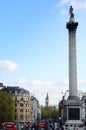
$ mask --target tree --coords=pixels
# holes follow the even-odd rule
[[[57,110],[59,109],[54,109],[53,111],[52,109],[51,117],[52,119],[57,120],[59,111]]]
[[[52,119],[56,120],[58,116],[58,111],[59,113],[58,109],[53,109],[50,107],[42,107],[41,110],[41,117],[44,119],[52,118]]]
[[[0,121],[12,121],[14,118],[14,104],[12,96],[5,92],[0,91]]]

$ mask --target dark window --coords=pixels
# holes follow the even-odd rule
[[[22,104],[21,102],[20,107],[23,107],[23,103]]]
[[[15,101],[17,101],[17,97],[15,97]]]
[[[20,115],[20,120],[23,120],[23,115]]]
[[[24,99],[22,98],[19,100],[24,101]]]
[[[17,107],[17,103],[15,103],[15,107]]]
[[[15,115],[15,121],[17,119]]]
[[[23,112],[23,109],[20,109],[20,112]]]
[[[17,109],[15,109],[15,112],[17,112]]]
[[[86,104],[86,100],[84,100],[85,106]]]

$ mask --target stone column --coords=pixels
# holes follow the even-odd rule
[[[68,28],[69,36],[69,97],[77,97],[77,69],[76,54],[76,31],[78,24],[78,22],[75,22],[74,17],[74,15],[72,11],[71,14],[70,19],[66,26],[67,30]]]
[[[68,23],[66,25],[67,30],[68,28],[69,38],[69,95],[68,99],[64,102],[63,119],[63,123],[68,124],[73,124],[71,125],[80,124],[82,123],[81,118],[81,110],[82,104],[78,96],[77,95],[77,64],[76,59],[77,61],[76,54],[76,31],[78,24],[78,22],[75,22],[74,18],[73,9],[71,5],[70,7],[70,11],[69,9],[70,14],[70,18]]]

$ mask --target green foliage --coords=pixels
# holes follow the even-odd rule
[[[0,91],[0,121],[12,121],[14,118],[14,104],[12,96],[11,97],[8,93]]]
[[[55,110],[52,110],[51,117],[56,120],[58,116],[59,111],[57,109],[53,109]]]
[[[56,120],[58,116],[58,111],[59,113],[58,109],[53,109],[50,107],[42,107],[41,110],[41,115],[43,119],[46,119],[51,118]]]

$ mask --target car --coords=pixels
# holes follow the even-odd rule
[[[3,126],[5,130],[17,130],[14,122],[6,122],[2,123]]]
[[[23,130],[24,126],[24,124],[18,124],[17,126],[18,130]]]
[[[46,122],[41,122],[39,123],[38,124],[38,128],[46,128],[46,124],[47,126]]]
[[[27,127],[31,127],[32,123],[30,122],[25,122],[24,126],[25,125]]]

